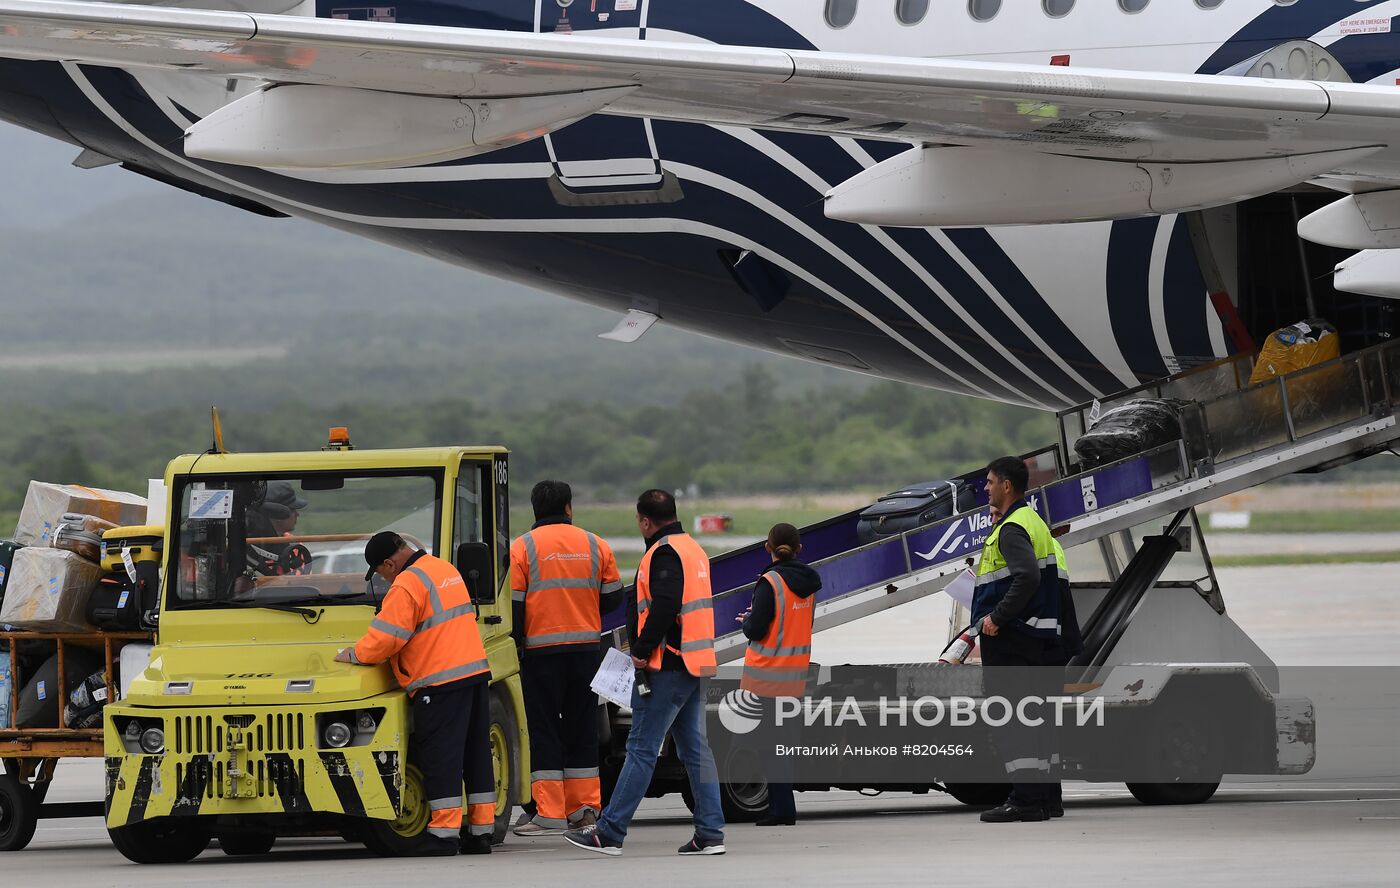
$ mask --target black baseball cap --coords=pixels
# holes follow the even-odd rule
[[[381,531],[373,536],[367,541],[365,549],[365,558],[369,568],[365,576],[366,581],[371,579],[379,565],[393,556],[404,543],[402,539],[397,533],[390,531]]]

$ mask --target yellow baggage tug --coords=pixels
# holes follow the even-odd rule
[[[528,793],[525,724],[516,653],[510,637],[511,596],[501,593],[508,571],[508,452],[494,446],[355,451],[343,433],[318,452],[186,455],[167,467],[168,517],[157,644],[126,698],[104,710],[107,827],[115,846],[130,860],[146,863],[189,861],[217,838],[226,854],[264,854],[280,835],[339,833],[386,856],[401,852],[427,827],[429,812],[419,775],[408,763],[410,707],[386,666],[367,668],[333,662],[335,654],[361,637],[386,590],[382,580],[364,581],[363,543],[377,531],[391,529],[434,554],[453,560],[468,582],[492,670],[491,731],[497,798],[496,841],[503,839],[514,801]]]

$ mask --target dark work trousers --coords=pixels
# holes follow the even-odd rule
[[[562,821],[579,813],[585,807],[601,811],[598,746],[598,697],[590,686],[601,661],[601,652],[596,649],[556,653],[526,653],[521,670],[530,741],[532,791],[538,824],[559,829],[565,825]]]
[[[1047,643],[1008,626],[1001,628],[995,637],[984,633],[978,639],[982,652],[984,694],[988,697],[1003,696],[1011,703],[1013,713],[1022,698],[1033,695],[1043,699],[1063,695],[1064,671],[1068,658],[1059,642]],[[1038,715],[1046,720],[1039,726],[1022,725],[1014,716],[1006,725],[992,729],[992,739],[1005,765],[1012,789],[1008,800],[1014,804],[1052,806],[1061,804],[1060,768],[1052,707],[1046,706],[1026,713],[1033,718]]]
[[[409,759],[423,774],[424,788],[431,812],[429,831],[436,836],[455,840],[461,831],[476,835],[489,835],[494,827],[495,793],[490,738],[489,688],[487,680],[467,680],[420,689],[412,698],[413,731],[410,740]],[[462,815],[464,786],[467,811],[466,825]]]
[[[796,818],[796,812],[793,782],[797,757],[779,754],[778,746],[797,746],[801,744],[802,716],[800,712],[785,719],[780,727],[776,719],[776,698],[760,697],[763,707],[760,735],[762,746],[763,775],[766,781],[768,793],[768,816],[775,818]]]

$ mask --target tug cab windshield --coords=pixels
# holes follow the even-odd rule
[[[410,543],[435,555],[442,517],[442,473],[421,470],[411,473],[350,473],[318,472],[301,476],[269,475],[194,476],[182,479],[173,498],[179,513],[171,527],[178,536],[171,547],[173,576],[167,608],[175,609],[296,605],[375,604],[387,589],[379,577],[365,580],[364,543],[379,530],[394,530]]]

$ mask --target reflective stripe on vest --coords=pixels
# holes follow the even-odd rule
[[[710,580],[709,559],[703,549],[688,534],[680,533],[660,538],[644,555],[637,576],[636,591],[637,595],[638,633],[644,628],[652,597],[650,593],[650,564],[655,553],[661,546],[670,546],[680,559],[683,577],[683,595],[678,621],[681,627],[681,642],[679,650],[667,644],[658,645],[648,659],[648,669],[660,670],[664,652],[667,648],[680,655],[688,672],[701,678],[715,675],[717,659],[714,650],[714,627]]]
[[[1022,527],[1031,541],[1040,571],[1039,585],[1020,614],[1016,615],[1009,625],[1013,628],[1039,638],[1054,639],[1061,635],[1060,617],[1062,590],[1070,580],[1063,549],[1039,514],[1023,503],[1012,510],[993,530],[984,544],[974,589],[972,612],[974,623],[978,623],[993,610],[1009,590],[1012,583],[1012,575],[999,547],[1001,528],[1008,523]]]
[[[421,584],[424,615],[406,640],[405,645],[391,659],[391,666],[402,687],[410,694],[419,689],[488,672],[489,664],[475,619],[475,610],[465,583],[450,563],[430,555],[425,555],[403,571],[396,585],[409,576]],[[394,625],[381,617],[376,617],[370,626],[402,639],[407,631],[404,627]],[[444,607],[444,593],[449,597],[450,606]]]
[[[804,696],[810,660],[813,617],[813,602],[811,598],[803,599],[796,595],[776,570],[771,570],[763,575],[773,591],[775,614],[764,637],[750,641],[746,654],[740,688],[765,697],[799,697]]]
[[[519,538],[520,548],[513,557],[524,557],[528,588],[513,592],[513,598],[525,604],[524,640],[527,648],[569,644],[596,646],[602,631],[599,595],[620,587],[620,581],[605,580],[603,574],[613,560],[604,557],[604,544],[593,534],[570,524],[550,524],[530,530]]]

